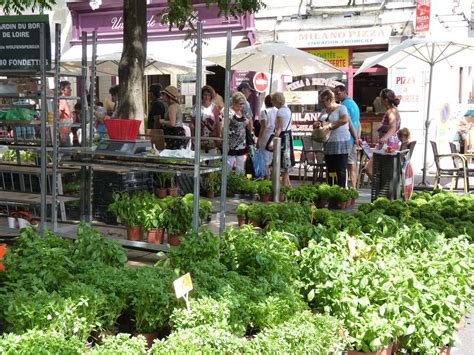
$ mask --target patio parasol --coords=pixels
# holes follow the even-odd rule
[[[404,41],[399,45],[385,53],[365,59],[362,65],[353,76],[355,76],[363,72],[372,66],[379,65],[389,68],[394,66],[406,59],[411,58],[425,63],[430,66],[429,77],[427,112],[425,122],[424,152],[423,163],[423,172],[421,185],[426,187],[427,158],[428,136],[428,130],[430,123],[430,109],[432,85],[433,69],[436,64],[445,61],[452,65],[459,64],[466,59],[471,62],[465,62],[469,65],[472,65],[472,60],[474,52],[474,41],[471,39],[443,39],[421,38],[412,38]]]
[[[342,71],[323,59],[304,51],[289,46],[280,41],[272,41],[236,49],[232,51],[231,66],[231,70],[244,71],[269,71],[271,75],[270,84],[270,92],[274,72],[294,76],[319,73],[342,73]],[[215,55],[207,56],[206,59],[219,65],[225,68],[226,54]]]

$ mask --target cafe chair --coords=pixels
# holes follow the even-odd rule
[[[306,181],[307,175],[309,170],[312,169],[313,175],[313,184],[318,180],[323,182],[325,178],[326,166],[324,159],[324,153],[322,144],[315,141],[309,136],[305,136],[307,137],[302,137],[302,142],[303,146],[300,159],[299,166],[299,180],[301,180],[301,168],[304,172],[303,181]]]
[[[459,178],[463,178],[464,190],[465,193],[468,193],[469,186],[466,165],[466,161],[464,157],[460,154],[456,153],[444,154],[439,154],[436,142],[430,141],[432,147],[434,159],[436,167],[436,174],[433,188],[437,189],[441,178],[444,177],[451,178],[451,183],[450,188],[451,192],[454,188],[458,189],[458,182]],[[451,158],[454,164],[449,165],[445,158]]]
[[[469,187],[470,187],[469,182],[469,178],[474,176],[474,165],[472,165],[472,162],[474,158],[474,154],[461,154],[458,149],[457,145],[453,142],[450,142],[449,145],[450,145],[450,149],[452,154],[458,154],[462,156],[460,157],[463,157],[466,170],[468,185],[468,190],[470,190]],[[460,167],[459,164],[458,159],[453,158],[453,163],[454,167]]]
[[[409,153],[406,158],[408,160],[410,160],[412,156],[414,148],[416,144],[416,141],[411,141],[407,143],[402,143],[400,146],[400,151],[407,150],[409,150]]]

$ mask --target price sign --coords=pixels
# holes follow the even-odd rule
[[[190,273],[187,273],[173,282],[174,290],[175,288],[175,292],[177,299],[182,298],[185,300],[187,309],[189,310],[189,304],[188,297],[189,293],[193,288],[191,277]]]

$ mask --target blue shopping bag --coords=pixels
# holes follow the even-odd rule
[[[252,159],[253,163],[254,171],[254,177],[257,178],[263,178],[269,176],[268,170],[264,159],[263,153],[260,149],[258,150],[257,150]]]

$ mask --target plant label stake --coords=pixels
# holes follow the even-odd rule
[[[173,284],[175,291],[176,296],[178,299],[182,297],[185,301],[187,310],[189,311],[190,310],[189,301],[189,293],[193,288],[191,277],[190,273],[186,273],[186,274],[174,281]]]

